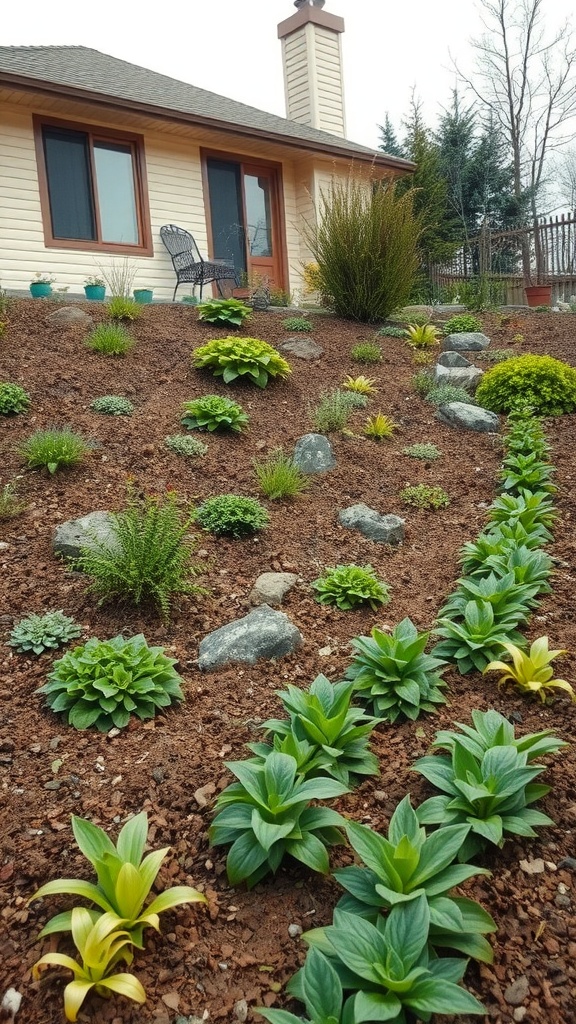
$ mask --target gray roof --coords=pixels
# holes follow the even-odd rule
[[[83,46],[0,46],[0,82],[27,78],[39,84],[63,87],[129,104],[133,108],[145,108],[150,112],[154,108],[203,123],[221,122],[223,128],[265,136],[309,148],[354,155],[361,159],[371,158],[409,168],[411,164],[334,135],[261,110]]]

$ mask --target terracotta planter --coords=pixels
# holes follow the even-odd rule
[[[235,299],[244,300],[249,299],[251,293],[250,288],[246,287],[238,287],[234,288],[232,294]]]
[[[525,289],[528,307],[547,306],[551,306],[551,301],[552,285],[534,285],[532,286],[526,286]]]

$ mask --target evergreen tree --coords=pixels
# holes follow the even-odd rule
[[[389,155],[397,157],[404,157],[404,153],[398,141],[396,133],[391,121],[388,112],[385,116],[384,125],[378,125],[381,135],[381,143],[379,148]]]

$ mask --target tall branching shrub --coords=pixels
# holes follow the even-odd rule
[[[316,224],[307,224],[304,229],[305,238],[317,264],[322,293],[330,296],[337,316],[367,322],[385,319],[395,309],[407,304],[419,265],[418,246],[421,224],[413,209],[414,191],[409,189],[403,196],[397,195],[393,183],[370,183],[349,179],[344,182],[334,182],[328,192],[321,192]]]

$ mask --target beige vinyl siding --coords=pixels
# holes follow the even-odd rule
[[[345,124],[343,79],[340,35],[318,26],[314,26],[314,53],[316,73],[316,92],[317,118],[315,126],[342,137],[346,134]]]
[[[311,93],[309,77],[308,52],[307,39],[305,29],[303,28],[282,40],[285,83],[286,109],[286,115],[289,119],[309,125],[313,124],[313,113],[311,103]]]

